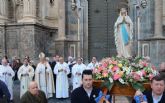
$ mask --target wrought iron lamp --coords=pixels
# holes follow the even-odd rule
[[[146,8],[147,4],[147,0],[142,0],[140,1],[141,7]]]

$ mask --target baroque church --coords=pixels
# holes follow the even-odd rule
[[[41,52],[47,53],[45,54],[50,57],[57,54],[64,56],[66,60],[68,56],[77,57],[83,57],[85,62],[88,62],[92,56],[96,56],[99,60],[104,57],[113,56],[117,56],[115,43],[114,38],[114,25],[117,18],[119,14],[119,10],[123,7],[127,9],[129,15],[133,23],[133,49],[132,51],[134,56],[142,56],[151,58],[151,62],[157,65],[161,62],[165,60],[165,5],[165,0],[0,0],[0,57],[6,55],[10,58],[16,56],[22,58],[26,55],[35,60],[39,59],[38,58],[38,54]]]

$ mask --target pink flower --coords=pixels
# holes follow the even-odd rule
[[[157,70],[155,66],[153,64],[151,68],[154,70]]]
[[[93,71],[93,73],[99,73],[98,70],[99,69],[94,68]]]
[[[120,77],[120,75],[118,74],[114,74],[113,78],[114,80],[118,80]]]
[[[107,63],[103,63],[102,67],[103,66],[105,68],[109,65]]]
[[[145,61],[141,61],[140,64],[145,67],[149,66],[147,65],[149,64]]]
[[[118,66],[114,66],[112,69],[114,71],[116,71],[120,68]]]
[[[155,76],[153,74],[149,74],[149,78],[150,80]]]
[[[141,70],[142,75],[145,76],[146,76],[146,71],[145,70]]]
[[[112,64],[117,64],[117,61],[112,61]]]
[[[103,69],[100,65],[98,68],[98,72],[101,72]]]
[[[132,74],[133,78],[137,81],[139,81],[141,77],[139,77],[141,76],[136,73],[134,71]]]
[[[112,60],[108,60],[110,61],[107,63],[112,64]]]
[[[104,72],[102,73],[103,77],[108,77],[108,72]]]

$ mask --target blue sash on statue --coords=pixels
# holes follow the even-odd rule
[[[121,24],[122,38],[125,46],[126,45],[127,45],[129,41],[129,35],[126,29],[126,25],[124,24],[125,23]]]

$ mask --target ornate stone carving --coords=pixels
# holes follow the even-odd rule
[[[36,14],[36,0],[23,0],[23,17],[30,16],[34,16],[35,18]]]
[[[19,20],[23,18],[23,1],[21,0],[15,0],[16,5],[15,9],[16,9],[15,13],[16,11],[16,19]]]
[[[54,0],[50,0],[50,4],[53,5],[54,5]]]
[[[6,17],[7,17],[8,11],[8,0],[0,0],[0,15]]]

